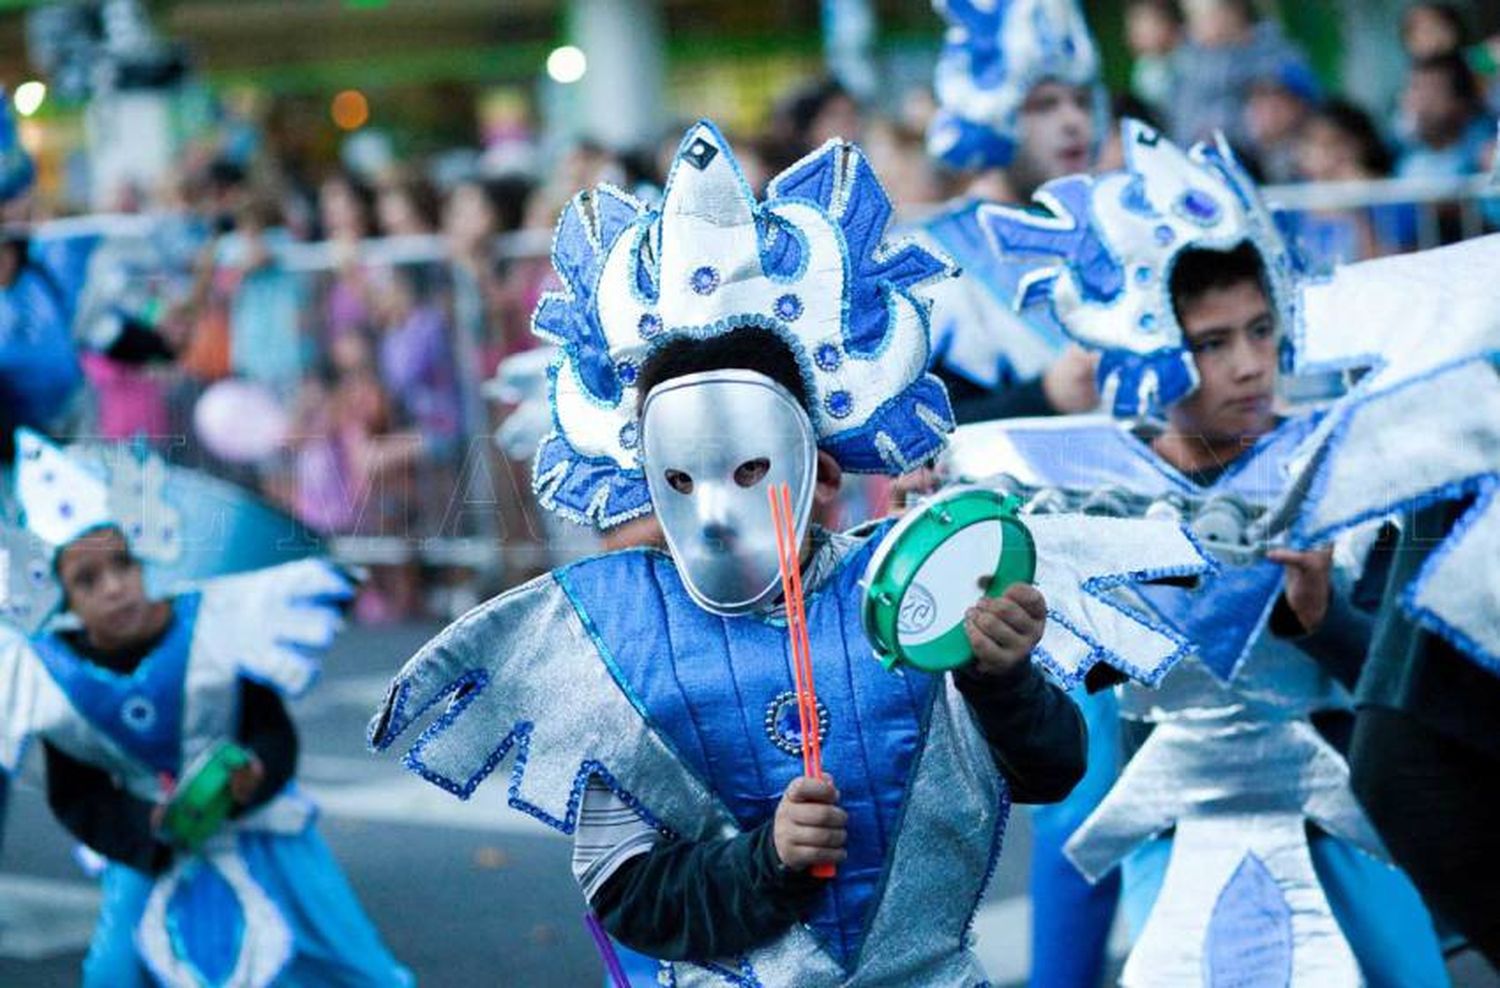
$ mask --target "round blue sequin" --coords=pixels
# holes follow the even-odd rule
[[[1197,223],[1204,225],[1211,225],[1217,222],[1222,212],[1221,208],[1211,195],[1200,190],[1192,189],[1183,194],[1177,202],[1178,212]]]
[[[634,449],[638,441],[638,427],[636,422],[630,422],[621,428],[619,435],[619,441],[622,447],[626,449]]]
[[[1175,239],[1175,233],[1170,226],[1164,224],[1156,227],[1154,231],[1155,240],[1159,246],[1169,246]]]
[[[691,286],[693,291],[700,295],[711,295],[720,285],[720,276],[716,269],[710,266],[704,266],[696,269],[691,276]]]
[[[842,355],[838,347],[834,344],[825,342],[815,349],[814,358],[816,365],[822,370],[830,373],[836,371],[842,362]]]
[[[1136,268],[1135,275],[1135,279],[1138,284],[1147,284],[1152,280],[1154,273],[1150,267],[1144,266]]]
[[[778,318],[787,322],[795,321],[803,314],[804,308],[803,304],[798,296],[791,293],[786,293],[777,298],[774,304],[775,313]]]
[[[1154,331],[1157,323],[1155,315],[1151,313],[1146,313],[1140,317],[1139,324],[1142,329],[1148,332]]]
[[[659,316],[654,313],[645,313],[640,318],[638,324],[638,334],[645,339],[651,339],[660,333],[662,329],[662,322]]]
[[[121,709],[121,720],[128,727],[138,732],[143,732],[150,729],[154,725],[157,715],[156,709],[149,699],[141,696],[132,696],[125,701]]]
[[[847,391],[839,390],[828,393],[824,403],[829,414],[835,418],[845,418],[853,411],[854,403],[852,395]]]
[[[795,757],[801,757],[801,740],[800,719],[796,692],[784,691],[776,695],[767,706],[764,719],[764,726],[767,737],[780,750]],[[829,728],[829,713],[825,704],[820,699],[816,703],[819,741],[826,744]]]
[[[633,386],[637,379],[639,371],[636,365],[630,361],[621,361],[616,368],[617,375],[622,384],[626,386]]]

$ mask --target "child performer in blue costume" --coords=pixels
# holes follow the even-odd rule
[[[939,108],[928,133],[928,151],[940,165],[958,172],[966,181],[965,193],[919,226],[919,236],[953,258],[965,276],[934,288],[932,330],[935,373],[948,385],[958,423],[1022,416],[1091,411],[1097,406],[1092,359],[1052,326],[1018,317],[1012,303],[1016,287],[990,250],[976,217],[983,203],[1024,203],[1045,182],[1092,168],[1109,118],[1095,44],[1077,0],[935,0],[934,6],[949,26],[933,80]]]
[[[1383,861],[1383,849],[1353,797],[1343,756],[1312,724],[1340,712],[1347,732],[1349,675],[1361,659],[1363,618],[1330,589],[1331,552],[1248,548],[1195,591],[1142,587],[1143,602],[1190,638],[1195,652],[1153,691],[1125,687],[1121,707],[1135,752],[1113,790],[1068,845],[1084,873],[1097,879],[1124,859],[1125,907],[1137,938],[1123,977],[1128,985],[1202,984],[1270,968],[1280,984],[1442,985],[1447,979],[1428,915],[1405,876]],[[1275,410],[1279,347],[1297,268],[1253,186],[1222,144],[1199,145],[1186,154],[1149,128],[1129,120],[1122,131],[1128,166],[1119,174],[1058,180],[1040,190],[1037,211],[991,207],[980,216],[1005,260],[1025,269],[1023,303],[1082,342],[1103,350],[1100,386],[1115,415],[1124,420],[1166,417],[1155,434],[1103,418],[987,425],[988,465],[1033,484],[1094,490],[1111,486],[1141,499],[1213,499],[1220,511],[1239,505],[1247,519],[1279,498],[1289,457],[1318,424],[1315,416],[1280,417]]]
[[[179,531],[176,512],[158,497],[158,485],[103,477],[39,436],[23,430],[18,435],[17,487],[26,529],[6,531],[10,616],[18,616],[45,591],[50,568],[76,626],[27,636],[9,632],[0,648],[0,771],[16,772],[31,740],[41,740],[46,762],[48,802],[57,818],[77,839],[110,861],[103,874],[104,904],[82,971],[86,988],[145,986],[404,985],[412,980],[381,943],[314,826],[315,807],[294,785],[298,740],[282,699],[302,693],[316,676],[315,655],[331,643],[352,590],[349,580],[323,560],[307,560],[216,581],[166,599],[150,599],[144,587],[141,555],[166,560],[195,534]],[[232,810],[218,830],[190,850],[164,826],[173,790],[188,784],[225,741],[248,754],[227,778]]]
[[[1060,799],[1084,772],[1084,726],[1073,704],[1027,660],[1038,642],[1076,627],[1092,642],[1075,657],[1108,656],[1074,587],[1017,587],[969,612],[964,625],[977,661],[952,676],[882,669],[862,631],[860,577],[886,526],[840,536],[809,525],[814,504],[833,497],[842,469],[902,474],[938,452],[951,425],[946,394],[927,369],[926,306],[912,291],[949,270],[920,247],[883,241],[891,207],[858,149],[834,141],[778,176],[758,204],[719,132],[701,122],[682,142],[658,212],[606,186],[576,197],[560,223],[553,259],[567,289],[540,303],[535,329],[561,347],[551,393],[556,427],[537,454],[535,484],[544,505],[607,528],[655,511],[669,550],[632,549],[583,560],[500,596],[460,619],[407,663],[371,726],[372,743],[383,749],[441,704],[405,758],[409,768],[464,798],[511,755],[510,804],[575,837],[575,873],[604,926],[626,944],[662,959],[661,983],[688,986],[964,985],[984,982],[966,934],[996,858],[1009,802]],[[803,777],[790,647],[782,614],[767,485],[785,483],[793,490],[825,777]],[[1174,527],[1180,546],[1133,560],[1118,575],[1200,569],[1202,560]],[[1134,648],[1157,633],[1114,610],[1110,645]],[[820,862],[838,865],[828,881],[808,873]],[[1092,573],[1085,546],[1066,555]],[[1059,554],[1039,533],[1038,558]]]
[[[921,235],[953,257],[965,274],[934,291],[933,334],[936,372],[948,387],[958,423],[1095,410],[1094,359],[1047,320],[1031,320],[1016,311],[1014,272],[991,249],[977,217],[985,202],[1025,203],[1042,183],[1092,169],[1110,116],[1099,79],[1099,58],[1083,12],[1074,0],[1001,0],[987,5],[968,0],[937,0],[935,6],[949,26],[933,82],[940,106],[929,133],[929,151],[942,164],[971,177],[965,195],[921,224]],[[1063,854],[1064,844],[1115,781],[1120,759],[1116,703],[1112,692],[1072,692],[1089,725],[1089,768],[1084,780],[1065,801],[1034,809],[1029,890],[1033,908],[1030,984],[1035,988],[1094,988],[1102,977],[1119,891],[1115,873],[1094,885],[1084,880]]]

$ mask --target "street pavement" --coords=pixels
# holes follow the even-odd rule
[[[438,626],[410,624],[393,627],[353,628],[334,647],[318,687],[292,708],[302,737],[301,783],[322,805],[321,829],[388,944],[428,988],[491,986],[596,986],[602,984],[602,967],[581,920],[584,903],[570,876],[568,839],[504,805],[506,765],[465,803],[403,771],[395,754],[372,756],[364,747],[364,728],[393,672]],[[35,764],[14,789],[0,863],[0,988],[37,988],[74,985],[98,904],[98,892],[74,860],[73,845],[49,816]],[[1023,984],[1029,967],[1029,904],[1024,894],[1030,842],[1028,813],[1014,813],[998,872],[974,926],[979,951],[996,986]],[[1497,985],[1488,971],[1471,962],[1456,984]],[[1125,948],[1118,930],[1111,948],[1117,963]]]

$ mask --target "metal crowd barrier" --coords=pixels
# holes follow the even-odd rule
[[[561,538],[538,512],[490,438],[497,422],[485,395],[480,342],[493,336],[479,286],[464,268],[451,263],[441,236],[369,239],[360,245],[357,262],[370,271],[420,268],[432,273],[427,291],[442,293],[462,420],[456,450],[441,463],[420,463],[416,485],[426,503],[407,506],[401,527],[365,526],[331,533],[335,553],[346,562],[371,566],[413,564],[473,571],[482,582],[495,582],[508,567],[509,576],[548,565]],[[1297,228],[1316,231],[1346,255],[1320,258],[1326,263],[1364,259],[1347,255],[1358,239],[1339,240],[1342,223],[1353,229],[1375,211],[1408,224],[1412,242],[1384,246],[1419,250],[1448,240],[1477,236],[1500,225],[1500,189],[1491,179],[1475,177],[1455,180],[1387,180],[1370,182],[1271,186],[1264,189],[1268,204]],[[287,243],[273,251],[279,267],[307,281],[302,332],[324,345],[327,327],[320,324],[328,281],[348,259],[330,243]],[[158,220],[148,216],[88,216],[44,224],[45,236],[146,236]],[[498,237],[493,256],[498,266],[546,257],[550,244],[550,231],[531,231]],[[907,222],[918,218],[921,209],[904,212]],[[422,484],[424,478],[439,478],[441,484]]]

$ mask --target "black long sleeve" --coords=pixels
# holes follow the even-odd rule
[[[779,936],[797,922],[824,883],[805,874],[785,871],[780,865],[772,838],[773,820],[756,828],[725,840],[667,842],[622,864],[597,892],[590,903],[606,930],[621,943],[662,961],[735,956]]]
[[[1029,662],[1013,674],[1002,677],[981,675],[970,666],[953,672],[954,682],[967,702],[989,746],[995,765],[1008,781],[1014,803],[1051,803],[1063,800],[1082,778],[1087,767],[1087,727],[1080,711],[1067,695]]]
[[[169,866],[173,848],[157,839],[150,824],[154,804],[131,795],[105,770],[77,760],[45,741],[48,804],[56,817],[75,838],[103,856],[152,875]],[[240,714],[235,741],[255,753],[265,769],[265,779],[249,803],[234,810],[235,817],[248,812],[272,799],[294,777],[298,752],[296,731],[280,698],[273,690],[252,681],[240,679]]]
[[[241,709],[236,741],[260,758],[265,774],[260,787],[248,803],[235,809],[233,816],[242,815],[266,803],[285,787],[295,775],[299,750],[299,743],[295,728],[279,695],[273,690],[261,684],[242,678],[240,682]]]
[[[1288,640],[1317,662],[1347,689],[1353,691],[1358,681],[1375,632],[1376,614],[1391,569],[1400,531],[1391,525],[1384,525],[1366,558],[1360,577],[1345,594],[1331,589],[1327,613],[1317,629],[1310,633],[1306,631],[1283,595],[1278,598],[1268,622],[1268,629],[1273,635]]]
[[[131,795],[106,771],[71,757],[48,742],[44,742],[48,804],[56,818],[79,841],[103,856],[149,874],[162,872],[171,862],[172,848],[155,837],[150,823],[154,804]]]

